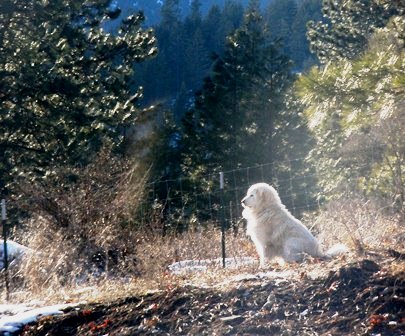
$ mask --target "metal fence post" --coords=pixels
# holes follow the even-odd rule
[[[224,195],[224,176],[223,172],[219,172],[220,182],[220,192],[221,212],[221,236],[222,256],[222,264],[224,269],[226,265],[226,260],[225,262],[226,257],[225,238],[225,227],[226,225],[225,220],[225,216]]]
[[[7,219],[6,212],[6,203],[5,199],[1,199],[1,213],[3,232],[3,244],[4,252],[3,250],[4,264],[5,278],[6,296],[6,300],[9,301],[9,287],[8,266],[8,260],[7,239],[7,232],[6,217]]]

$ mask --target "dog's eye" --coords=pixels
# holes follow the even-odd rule
[[[252,194],[248,197],[254,197],[254,195]]]

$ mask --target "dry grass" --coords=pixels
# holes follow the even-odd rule
[[[141,228],[133,229],[117,226],[115,221],[101,225],[88,225],[84,228],[75,227],[76,232],[54,229],[49,218],[38,216],[29,224],[30,230],[23,232],[23,242],[37,252],[26,256],[18,269],[13,273],[11,298],[13,302],[22,302],[36,299],[48,302],[75,301],[108,301],[124,296],[141,294],[155,290],[168,289],[190,283],[197,286],[209,286],[217,284],[236,274],[257,272],[257,264],[236,269],[225,269],[213,266],[206,272],[172,275],[168,270],[168,266],[176,261],[191,259],[195,260],[214,259],[221,257],[221,231],[217,228],[197,229],[181,234],[168,234],[162,236],[161,231],[145,233]],[[377,207],[371,203],[351,200],[346,202],[333,202],[312,221],[318,237],[326,248],[338,242],[342,242],[351,248],[352,252],[363,252],[368,250],[399,249],[404,246],[404,230],[399,217],[389,211]],[[235,234],[228,231],[226,235],[226,256],[237,258],[247,256],[255,257],[256,253],[253,245],[245,235],[244,229]],[[308,274],[317,274],[318,265],[309,265]],[[343,259],[334,261],[329,266],[338,268]],[[393,263],[392,267],[402,267]]]
[[[405,233],[403,220],[400,214],[396,213],[389,207],[380,205],[372,201],[367,201],[360,199],[347,199],[349,200],[331,201],[317,217],[313,225],[319,233],[318,238],[325,247],[329,247],[338,242],[344,243],[353,250],[360,253],[370,249],[378,250],[385,249],[403,249],[405,241]]]
[[[180,276],[172,276],[167,267],[174,262],[189,259],[195,260],[214,259],[221,257],[221,232],[218,228],[203,229],[186,232],[182,234],[168,234],[163,236],[159,233],[146,233],[139,230],[117,229],[113,226],[106,226],[98,229],[93,227],[94,240],[86,243],[89,248],[85,249],[85,242],[79,242],[77,236],[50,229],[52,227],[45,218],[36,218],[30,232],[24,232],[24,243],[34,251],[23,258],[19,267],[12,272],[11,286],[12,290],[11,301],[22,302],[35,299],[48,302],[87,300],[108,300],[132,294],[140,294],[150,291],[164,289],[190,282],[197,284],[212,284],[236,272],[229,269],[223,270],[220,265],[210,267],[209,272],[184,274]],[[226,233],[226,252],[228,258],[256,255],[253,245],[246,237],[244,231],[237,234]],[[93,246],[106,248],[99,251],[117,251],[117,255],[113,258],[106,253],[101,262],[94,261],[93,254],[98,252]]]

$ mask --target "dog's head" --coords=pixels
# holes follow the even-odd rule
[[[241,202],[243,207],[248,208],[254,210],[259,210],[270,205],[275,204],[280,205],[281,203],[280,199],[275,189],[271,186],[265,183],[258,183],[251,186],[248,190],[246,195]]]

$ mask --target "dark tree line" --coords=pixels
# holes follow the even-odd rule
[[[224,53],[226,37],[240,27],[243,22],[245,7],[242,1],[224,1],[223,6],[213,5],[205,16],[201,12],[202,1],[196,0],[191,2],[189,14],[184,18],[181,13],[181,2],[177,0],[166,0],[161,9],[160,22],[155,28],[156,35],[158,42],[159,53],[154,60],[144,63],[137,68],[138,76],[138,84],[144,87],[145,97],[143,102],[147,104],[159,102],[164,102],[173,105],[175,117],[178,121],[183,115],[194,95],[203,86],[203,79],[209,75],[214,59]],[[265,6],[257,4],[270,38],[275,39],[280,39],[280,50],[292,60],[292,71],[300,71],[314,64],[316,60],[309,50],[309,46],[306,36],[306,23],[310,20],[321,20],[321,0],[274,0]]]
[[[238,1],[225,1],[223,7],[213,6],[205,17],[201,15],[201,1],[193,0],[189,16],[180,17],[178,0],[167,0],[162,8],[161,21],[154,31],[142,27],[144,16],[140,13],[122,20],[117,34],[109,34],[102,29],[106,21],[117,19],[121,11],[106,1],[27,1],[7,0],[0,4],[0,73],[2,80],[0,84],[0,188],[16,198],[31,198],[30,192],[21,191],[21,185],[57,186],[56,190],[67,190],[80,179],[79,167],[87,167],[102,150],[105,156],[133,158],[140,168],[138,178],[142,179],[147,174],[149,181],[183,178],[193,183],[182,185],[181,194],[190,196],[213,189],[207,176],[226,170],[266,163],[270,168],[260,177],[270,182],[293,180],[298,189],[308,188],[309,181],[300,177],[308,175],[303,159],[313,147],[310,157],[318,158],[317,166],[328,173],[333,171],[334,161],[341,162],[337,148],[348,139],[347,132],[358,132],[363,140],[369,133],[378,135],[379,142],[390,150],[380,152],[388,163],[381,165],[381,171],[392,169],[395,188],[402,189],[402,150],[393,146],[392,135],[387,145],[386,136],[398,133],[402,126],[399,100],[396,93],[400,89],[402,49],[393,42],[401,33],[401,7],[395,2],[371,0],[349,1],[339,7],[329,1],[323,1],[324,21],[309,24],[308,35],[310,46],[322,63],[338,62],[328,72],[315,67],[297,84],[302,95],[300,102],[294,94],[295,69],[314,62],[303,39],[307,18],[318,19],[319,2],[315,0],[293,1],[275,0],[262,9],[258,0],[250,0],[245,8]],[[371,38],[380,38],[391,54],[376,90],[384,90],[383,100],[371,106],[368,94],[368,83],[378,83],[372,70],[372,55],[381,51],[376,47],[369,52]],[[344,80],[357,80],[358,105],[354,105],[351,91],[339,90],[333,82],[317,82],[330,77],[319,76],[319,71],[333,78],[339,75],[341,65],[346,72],[354,63],[356,72]],[[322,124],[312,130],[318,143],[315,147],[302,118],[304,109],[309,123],[326,101],[338,104],[336,108],[322,110]],[[169,209],[166,202],[169,190],[165,187],[154,191],[154,201],[162,205],[162,218],[168,219],[176,205]],[[399,119],[387,126],[387,119],[364,114],[363,110],[375,111],[383,106]],[[57,197],[47,197],[46,209],[57,209]],[[129,129],[134,134],[134,142],[124,141]],[[292,190],[292,186],[279,182],[278,190]],[[293,158],[298,158],[291,168],[281,164]],[[141,109],[141,97],[145,106],[154,103],[155,107]],[[174,209],[191,213],[195,210],[191,205],[189,209]],[[110,174],[117,177],[118,163]],[[371,119],[377,121],[378,127],[372,127]],[[387,30],[377,35],[379,26]],[[355,119],[349,106],[356,109]]]
[[[299,108],[289,91],[294,79],[292,72],[293,61],[284,53],[282,39],[272,35],[257,1],[252,0],[244,10],[232,2],[233,16],[242,22],[232,21],[233,31],[226,36],[222,49],[215,53],[209,66],[202,87],[193,94],[188,95],[188,103],[183,106],[185,112],[177,115],[177,123],[172,122],[167,124],[165,135],[166,139],[177,139],[174,143],[167,140],[159,149],[160,155],[164,157],[164,163],[160,163],[159,156],[154,159],[154,167],[161,167],[152,174],[155,179],[175,180],[180,177],[184,178],[181,190],[182,195],[200,195],[214,191],[219,186],[211,184],[210,177],[224,171],[264,164],[268,164],[266,170],[260,174],[260,178],[277,184],[277,179],[284,181],[292,178],[294,174],[301,175],[309,173],[302,167],[303,161],[296,160],[293,174],[290,168],[277,163],[288,161],[294,153],[299,158],[305,157],[311,141],[304,128],[300,124]],[[163,205],[168,196],[173,197],[176,191],[162,183],[153,193]],[[188,209],[181,209],[189,215],[198,210],[191,201]],[[277,186],[286,193],[292,187],[285,182]],[[207,199],[199,198],[204,204],[219,202],[216,198]],[[178,84],[178,78],[174,74],[171,79],[174,85]],[[175,112],[178,103],[175,99],[172,108]],[[194,1],[197,18],[198,2]],[[237,182],[241,185],[247,182],[242,179]],[[179,203],[176,212],[185,204]],[[259,176],[252,176],[252,180],[258,180]],[[172,10],[172,21],[175,16]],[[159,62],[156,57],[155,65]]]

